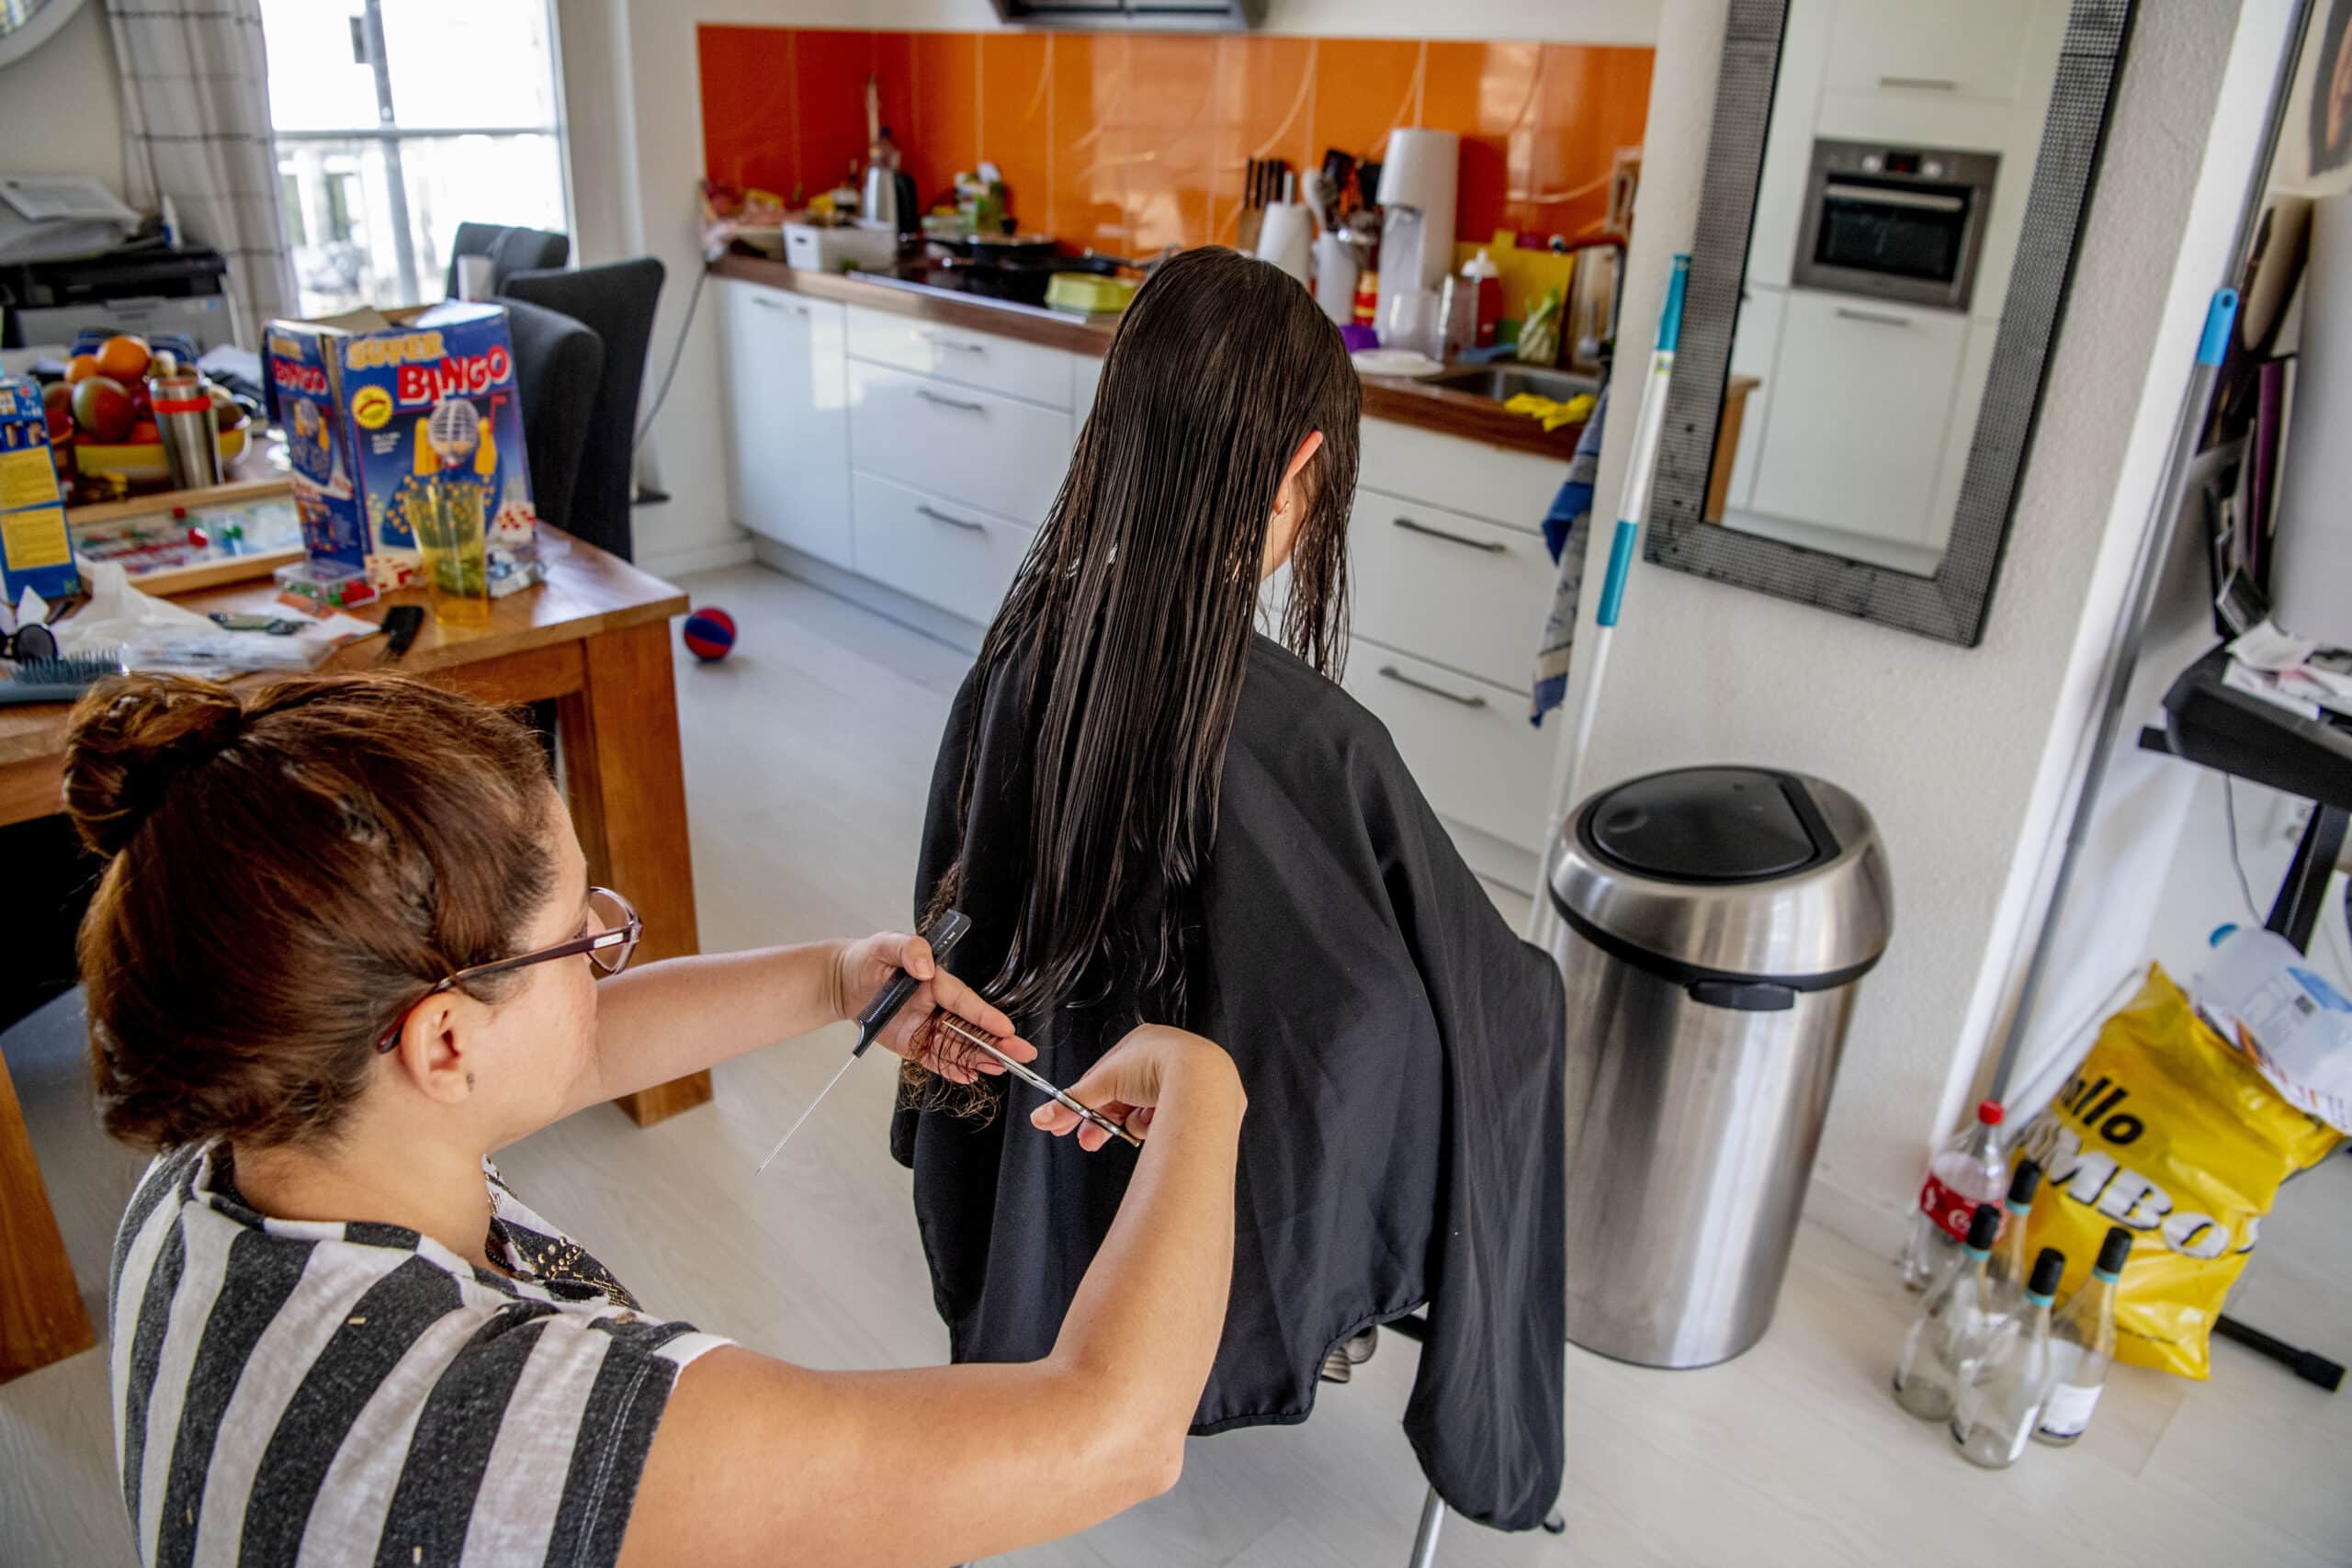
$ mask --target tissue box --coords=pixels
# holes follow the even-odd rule
[[[359,312],[319,321],[273,321],[266,333],[267,369],[288,439],[296,499],[310,558],[364,570],[376,589],[389,591],[422,583],[423,560],[415,528],[424,504],[483,534],[489,591],[494,597],[527,587],[542,579],[513,353],[505,310],[495,303],[452,301],[420,309]]]
[[[14,607],[28,587],[46,600],[61,600],[78,592],[80,585],[65,521],[63,502],[48,441],[41,389],[28,379],[0,378],[0,581],[5,581],[6,602]]]

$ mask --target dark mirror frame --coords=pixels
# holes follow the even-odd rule
[[[1973,648],[1978,641],[2000,562],[2105,133],[2135,0],[2073,0],[2016,254],[1945,556],[1934,577],[1917,576],[1702,521],[1775,88],[1788,0],[1731,0],[1680,334],[1668,394],[1644,555],[1653,563]]]

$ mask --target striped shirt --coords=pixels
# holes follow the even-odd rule
[[[375,1223],[286,1222],[258,1214],[238,1196],[226,1152],[200,1145],[159,1156],[135,1190],[115,1242],[109,1290],[111,1381],[119,1475],[141,1562],[152,1568],[200,1564],[600,1565],[615,1562],[655,1428],[679,1370],[723,1340],[647,1316],[600,1265],[518,1201],[486,1164],[490,1247],[519,1278],[482,1269],[417,1232]]]

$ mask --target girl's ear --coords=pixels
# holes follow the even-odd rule
[[[1320,449],[1325,439],[1320,429],[1310,432],[1302,441],[1288,461],[1282,480],[1281,492],[1286,496],[1302,469]]]

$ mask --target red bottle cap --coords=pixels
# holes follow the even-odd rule
[[[1977,1120],[1984,1125],[1999,1125],[2004,1118],[2004,1108],[1998,1100],[1987,1100],[1980,1103],[1977,1111]]]

